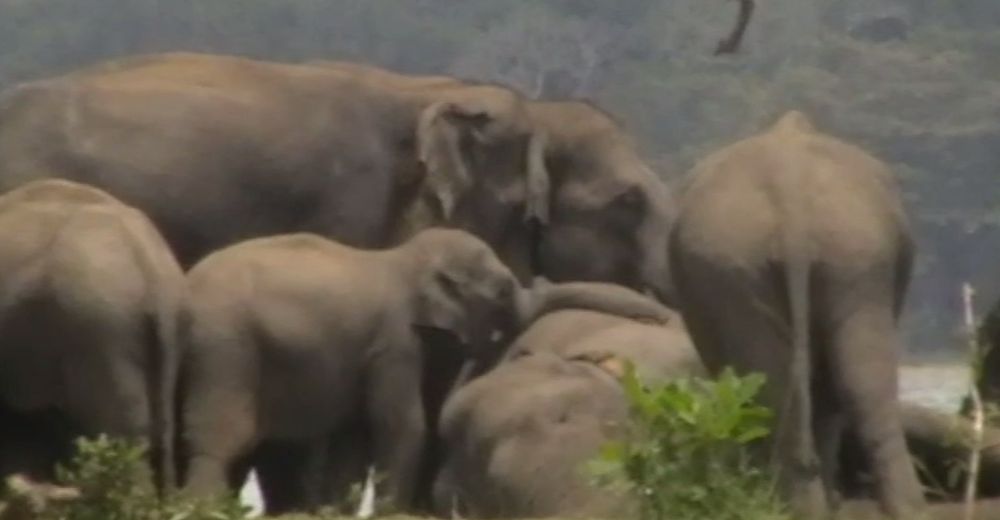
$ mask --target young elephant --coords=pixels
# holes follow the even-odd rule
[[[586,480],[582,465],[597,453],[602,443],[617,435],[628,414],[628,404],[616,378],[622,374],[625,359],[634,363],[644,381],[704,374],[704,369],[678,315],[665,325],[651,325],[608,314],[582,310],[564,310],[543,315],[514,342],[503,364],[457,391],[444,406],[440,429],[447,455],[434,486],[436,513],[447,516],[456,507],[463,516],[481,518],[567,517],[616,517],[625,504],[622,497],[591,486]]]
[[[192,312],[188,351],[182,374],[183,420],[189,462],[185,488],[197,496],[225,491],[228,479],[238,479],[239,462],[265,441],[315,440],[319,445],[327,434],[360,422],[371,435],[376,468],[388,473],[389,493],[400,507],[410,507],[426,429],[421,395],[421,345],[416,327],[444,329],[464,338],[514,309],[517,286],[515,277],[484,242],[460,230],[428,229],[394,249],[359,250],[310,234],[296,234],[250,240],[211,254],[189,272]]]
[[[63,180],[44,180],[29,183],[0,196],[0,295],[0,472],[23,472],[36,478],[52,479],[55,464],[69,454],[69,441],[73,436],[104,434],[148,441],[161,485],[173,485],[174,388],[178,354],[176,327],[184,302],[184,278],[181,269],[160,234],[143,214],[96,188]]]

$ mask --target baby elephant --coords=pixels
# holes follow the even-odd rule
[[[154,460],[159,461],[161,484],[173,484],[173,399],[177,365],[177,319],[184,302],[184,275],[170,250],[150,221],[141,213],[96,188],[60,179],[31,182],[0,196],[0,329],[0,473],[21,472],[41,480],[53,478],[54,464],[67,454],[70,437],[103,433],[149,442]]]
[[[192,309],[187,352],[182,373],[183,419],[188,464],[185,491],[195,495],[215,494],[240,483],[246,462],[265,441],[315,441],[317,446],[332,431],[359,426],[370,433],[376,468],[387,473],[388,493],[401,508],[411,506],[426,428],[421,392],[422,345],[415,327],[443,329],[468,339],[478,327],[490,327],[490,321],[507,322],[515,308],[519,290],[515,277],[484,242],[466,232],[428,228],[398,247],[382,250],[359,250],[307,233],[250,240],[213,253],[192,268],[188,277]]]

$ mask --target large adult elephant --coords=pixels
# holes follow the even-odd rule
[[[314,232],[356,247],[392,246],[429,225],[448,225],[468,230],[488,242],[524,284],[537,274],[559,281],[577,278],[615,282],[665,293],[662,239],[646,229],[666,227],[663,211],[669,205],[663,187],[640,162],[623,132],[595,110],[575,109],[557,117],[537,117],[521,95],[507,88],[441,77],[406,76],[358,64],[280,63],[209,54],[171,53],[131,57],[102,63],[59,77],[22,84],[5,92],[0,100],[0,191],[40,176],[60,176],[98,186],[149,214],[187,267],[209,252],[246,238],[296,231]],[[589,236],[580,238],[574,220],[585,216]],[[591,133],[586,141],[567,142],[564,133]],[[539,235],[564,246],[560,249],[540,245]],[[581,244],[575,255],[568,247]]]
[[[534,203],[538,227],[507,227],[507,221],[482,218],[474,202],[480,198],[469,198],[467,229],[496,245],[502,243],[501,256],[525,283],[528,275],[543,276],[552,281],[602,281],[653,292],[662,300],[671,300],[671,286],[666,265],[667,236],[673,217],[673,200],[666,186],[641,158],[634,140],[614,118],[594,105],[583,101],[542,101],[526,100],[526,108],[541,156],[534,157],[542,174],[532,177],[529,187],[540,196]],[[338,61],[316,61],[308,63],[400,90],[461,89],[464,82],[447,76],[406,75],[359,63]],[[481,179],[470,178],[467,182],[481,182],[488,192],[510,198],[510,189],[485,176]],[[504,236],[504,242],[490,241],[488,237]]]
[[[671,262],[681,310],[701,356],[713,374],[728,364],[743,372],[757,371],[769,377],[761,400],[777,412],[770,453],[785,496],[805,517],[819,518],[828,511],[839,440],[845,424],[850,422],[873,465],[882,508],[894,518],[914,518],[925,504],[901,429],[897,396],[898,318],[911,272],[913,249],[909,228],[894,178],[888,168],[863,150],[817,131],[802,112],[790,111],[765,132],[725,147],[697,164],[685,190],[671,237]]]
[[[0,284],[0,436],[0,473],[22,472],[51,480],[57,462],[65,462],[73,436],[106,434],[147,442],[159,485],[168,487],[173,480],[174,388],[178,362],[177,320],[185,305],[185,281],[179,265],[153,224],[141,213],[100,190],[64,180],[32,181],[0,197],[0,271],[4,274]]]
[[[621,433],[619,429],[628,419],[628,403],[617,380],[626,360],[633,362],[645,382],[703,374],[703,367],[678,315],[661,325],[639,323],[627,318],[587,310],[563,310],[544,315],[532,324],[511,346],[507,357],[497,368],[457,390],[445,405],[440,427],[446,448],[446,457],[435,484],[436,513],[447,516],[456,508],[463,516],[485,518],[566,517],[617,517],[628,504],[623,496],[591,486],[584,471],[584,464],[598,453],[601,444]]]

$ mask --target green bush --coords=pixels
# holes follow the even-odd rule
[[[93,439],[81,438],[76,441],[76,455],[66,467],[57,467],[57,479],[60,485],[77,490],[80,495],[78,499],[48,503],[44,509],[35,513],[37,520],[245,520],[250,509],[240,504],[235,496],[214,500],[192,500],[173,493],[161,500],[154,489],[147,460],[145,445],[102,435]]]
[[[675,380],[654,388],[646,387],[638,378],[630,365],[622,380],[630,404],[631,420],[623,440],[609,442],[589,467],[599,485],[622,488],[634,498],[641,520],[699,520],[710,518],[717,520],[776,520],[788,518],[784,507],[776,498],[773,479],[751,463],[746,444],[767,435],[770,410],[754,404],[753,399],[764,382],[764,377],[756,374],[741,378],[728,369],[715,381],[696,378]]]

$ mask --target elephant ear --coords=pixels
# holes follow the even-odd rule
[[[465,157],[462,152],[462,144],[464,136],[470,136],[477,140],[481,140],[482,128],[493,118],[484,108],[473,103],[463,103],[451,101],[443,101],[431,105],[422,111],[418,120],[416,140],[418,157],[427,172],[427,183],[438,203],[444,221],[450,220],[457,201],[472,185],[473,181],[470,175]]]
[[[548,140],[547,132],[538,128],[532,135],[528,148],[526,190],[526,207],[525,220],[533,219],[544,226],[549,223],[550,213],[549,198],[550,200],[551,184],[550,177],[546,165],[545,157]]]
[[[464,342],[469,339],[465,325],[467,321],[463,292],[460,280],[445,270],[433,270],[426,278],[421,289],[421,307],[418,313],[418,325],[436,328],[453,332]]]

